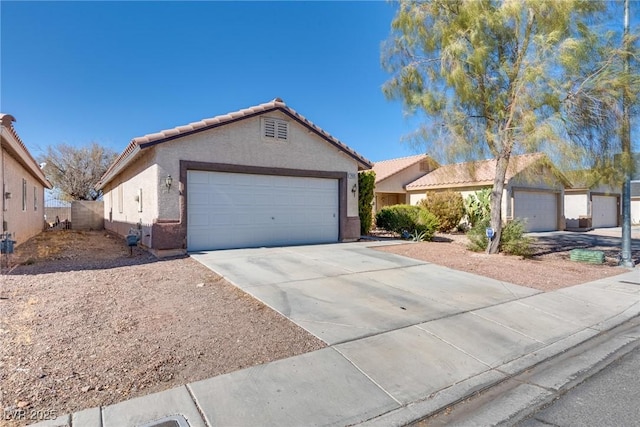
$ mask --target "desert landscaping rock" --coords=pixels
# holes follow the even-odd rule
[[[573,248],[552,247],[547,241],[538,239],[534,244],[534,255],[526,260],[521,257],[501,254],[495,255],[488,255],[467,250],[468,241],[466,235],[454,234],[437,234],[432,242],[409,243],[402,245],[378,246],[378,250],[389,252],[433,263],[450,268],[475,274],[518,285],[525,286],[545,291],[550,291],[624,273],[628,270],[616,267],[616,262],[610,258],[608,262],[602,265],[596,265],[577,263],[569,260],[569,250]],[[636,259],[640,254],[635,250],[633,255]]]
[[[0,347],[0,408],[24,406],[31,410],[60,415],[98,406],[104,406],[248,367],[322,348],[325,344],[188,257],[159,260],[136,247],[131,258],[123,239],[99,232],[62,231],[43,234],[20,246],[11,260],[14,266],[10,273],[0,276],[0,293],[7,298],[0,301],[0,324],[2,343]],[[2,420],[8,426],[25,425],[29,420]]]

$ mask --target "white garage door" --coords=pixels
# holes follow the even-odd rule
[[[551,231],[558,229],[557,223],[558,203],[556,193],[548,192],[526,191],[514,191],[514,217],[526,220],[526,229],[528,232]]]
[[[187,213],[188,218],[187,245],[189,251],[201,250],[337,242],[338,238],[339,223],[338,180],[333,179],[245,174],[218,172],[188,171],[188,194]]]
[[[616,196],[602,196],[592,195],[592,227],[596,228],[609,227],[616,227],[618,224],[618,202]]]

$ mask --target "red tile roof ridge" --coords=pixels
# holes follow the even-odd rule
[[[496,158],[475,161],[461,162],[444,165],[406,185],[407,190],[417,190],[425,188],[456,184],[456,185],[465,184],[473,185],[484,184],[492,181],[495,170]],[[535,162],[547,158],[546,154],[541,152],[523,154],[511,156],[507,172],[506,179],[509,179]],[[527,160],[521,163],[520,160]],[[463,166],[468,166],[468,168],[463,168]]]
[[[35,159],[31,154],[13,126],[13,122],[17,121],[13,115],[4,113],[0,113],[0,121],[3,127],[4,127],[8,130],[18,143],[19,145],[24,151],[29,158],[38,169],[41,170],[39,163]],[[45,177],[46,185],[47,183],[50,189],[51,185],[44,175],[44,171],[41,176]]]
[[[179,126],[133,138],[125,149],[111,165],[102,177],[97,185],[104,185],[103,179],[109,175],[126,157],[138,147],[145,148],[146,144],[158,143],[169,138],[176,138],[183,134],[197,131],[204,128],[217,126],[222,124],[269,111],[279,109],[314,130],[317,134],[326,139],[354,157],[360,163],[367,166],[372,166],[370,162],[362,156],[342,142],[291,108],[287,106],[283,100],[277,97],[268,102],[209,118],[207,118],[184,125]]]
[[[377,164],[395,161],[404,160],[415,158],[425,158],[429,156],[426,154],[418,154],[416,155],[407,156],[389,159],[383,160],[381,160],[373,163]]]

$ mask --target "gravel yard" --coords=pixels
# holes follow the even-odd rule
[[[602,249],[607,257],[604,265],[586,264],[569,260],[569,247],[554,247],[546,242],[538,241],[534,243],[534,255],[527,259],[517,256],[511,256],[502,254],[494,255],[473,252],[466,249],[468,241],[465,235],[455,234],[437,234],[432,242],[424,242],[378,247],[377,249],[413,258],[507,282],[546,291],[551,291],[561,288],[620,274],[627,271],[618,267],[610,247],[591,247],[591,249]],[[638,259],[640,252],[634,251],[633,258]]]
[[[106,405],[247,367],[323,348],[324,343],[188,257],[160,261],[136,247],[131,258],[123,240],[101,232],[58,231],[44,233],[18,247],[11,260],[12,264],[25,263],[0,276],[0,404],[4,411],[0,424],[20,425],[86,408]],[[35,419],[17,420],[20,409]]]

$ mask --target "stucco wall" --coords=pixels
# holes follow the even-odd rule
[[[420,162],[408,168],[393,175],[377,183],[375,187],[375,192],[386,193],[401,193],[405,192],[405,185],[410,183],[421,177],[427,173],[426,171],[421,171],[420,166]]]
[[[127,234],[128,230],[138,224],[142,224],[142,244],[150,246],[151,242],[151,231],[154,220],[158,218],[158,192],[164,191],[164,184],[160,185],[160,181],[158,173],[158,168],[155,162],[153,150],[150,150],[138,159],[119,175],[103,189],[104,213],[104,227],[121,235]],[[142,211],[139,213],[139,203],[136,199],[142,194]]]
[[[357,197],[353,197],[350,190],[357,181],[357,163],[321,138],[280,112],[272,112],[265,116],[289,121],[289,140],[285,142],[276,142],[266,141],[261,138],[261,117],[255,117],[167,142],[157,147],[158,176],[162,178],[168,175],[172,176],[178,190],[179,160],[184,160],[264,167],[347,172],[349,195],[347,199],[347,216],[358,216]],[[158,219],[179,219],[179,199],[177,191],[159,194]]]
[[[568,220],[575,220],[589,215],[589,204],[588,195],[586,191],[578,192],[565,193],[564,198],[564,206],[565,218]]]
[[[632,224],[640,224],[640,198],[632,198],[631,203],[631,220]]]
[[[42,231],[44,227],[44,186],[10,155],[6,150],[2,149],[2,159],[0,169],[0,176],[4,177],[4,192],[11,192],[11,199],[2,199],[4,203],[3,209],[3,219],[7,224],[7,231],[13,233],[13,240],[16,240],[18,245]],[[26,206],[23,211],[23,179],[26,179]]]

